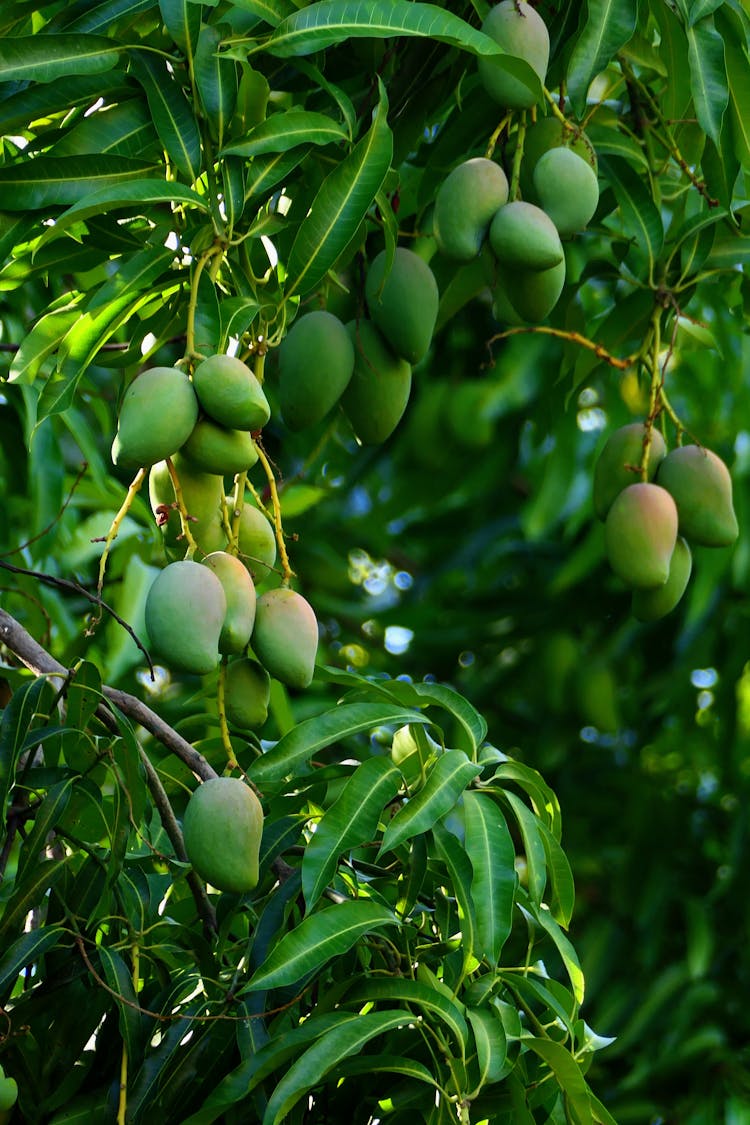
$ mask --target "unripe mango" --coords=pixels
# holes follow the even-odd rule
[[[435,198],[433,228],[438,248],[446,256],[459,261],[471,261],[478,255],[488,231],[491,220],[498,209],[507,203],[509,187],[505,172],[496,162],[483,157],[476,157],[460,164],[451,171],[441,185]]]
[[[208,883],[219,890],[240,893],[251,890],[257,885],[259,876],[259,856],[263,825],[263,809],[255,793],[243,780],[231,777],[217,777],[203,782],[190,796],[183,820],[183,836],[186,853],[195,871]]]
[[[593,478],[593,501],[596,514],[600,520],[604,520],[615,498],[625,487],[638,481],[638,472],[643,452],[643,443],[646,431],[644,424],[637,422],[620,427],[609,436],[595,463]],[[647,480],[653,481],[660,463],[666,455],[666,445],[660,432],[652,427],[647,468]]]
[[[694,544],[715,547],[731,546],[735,541],[739,532],[737,520],[733,505],[731,476],[726,465],[720,457],[711,451],[697,445],[689,445],[676,448],[669,453],[660,464],[656,477],[658,484],[670,493],[677,506],[680,534]]]
[[[531,5],[523,0],[504,0],[490,9],[480,29],[502,47],[505,54],[528,62],[543,84],[549,62],[550,46],[549,33],[543,20]],[[508,109],[530,108],[535,102],[534,94],[516,78],[503,68],[502,56],[478,56],[478,70],[480,81],[486,92],[493,100]]]
[[[663,586],[669,575],[670,564],[677,538],[678,524],[677,508],[670,494],[658,485],[650,482],[640,482],[630,485],[620,492],[612,504],[605,522],[605,539],[607,556],[612,568],[621,579],[634,589],[649,589]]]
[[[258,459],[257,451],[250,431],[224,427],[204,416],[197,423],[180,451],[198,468],[208,473],[223,475],[233,475],[251,468]]]
[[[293,688],[306,688],[312,680],[318,643],[318,628],[315,612],[303,596],[285,586],[267,591],[258,598],[252,644],[255,654],[272,677]]]
[[[224,654],[241,654],[249,643],[255,620],[256,606],[256,593],[253,581],[248,571],[239,558],[224,551],[217,551],[210,554],[203,560],[203,564],[211,569],[219,579],[222,585],[226,600],[226,612],[219,640],[219,651]]]
[[[492,220],[489,231],[489,242],[495,256],[504,266],[536,271],[550,269],[564,261],[564,252],[557,229],[547,214],[533,204],[519,200],[499,208]]]
[[[418,363],[427,353],[436,323],[439,300],[438,286],[431,268],[420,256],[403,247],[397,247],[387,273],[387,253],[383,249],[371,263],[365,281],[365,294],[370,318],[395,353],[412,364]]]
[[[557,265],[545,270],[515,270],[498,267],[495,289],[495,304],[500,309],[499,299],[508,302],[522,320],[531,324],[537,324],[546,319],[557,303],[564,285],[566,273],[565,259]]]
[[[223,493],[223,479],[220,475],[206,473],[196,468],[177,452],[171,458],[174,470],[178,478],[183,499],[189,518],[190,531],[201,552],[205,554],[222,549],[226,542],[221,516],[221,505]],[[168,548],[174,548],[180,545],[185,546],[179,512],[176,507],[174,487],[165,461],[160,461],[151,468],[149,475],[149,497],[152,510],[159,521]]]
[[[225,694],[225,709],[228,722],[232,726],[244,730],[253,730],[261,727],[267,721],[270,696],[270,676],[266,669],[256,660],[248,658],[242,658],[228,663],[226,671]]]
[[[190,435],[198,417],[198,400],[188,376],[177,368],[165,367],[154,367],[139,374],[128,387],[124,394],[119,412],[117,430],[112,447],[113,464],[127,468],[147,467],[170,456],[181,447]]]
[[[147,595],[144,612],[146,628],[153,650],[172,668],[198,675],[208,674],[219,665],[219,641],[226,614],[226,599],[220,579],[208,568],[192,560],[181,560],[169,564],[158,574]]]
[[[2,1073],[0,1077],[0,1111],[4,1112],[11,1109],[17,1101],[18,1091],[17,1083],[15,1079]]]
[[[692,571],[692,557],[690,549],[685,539],[678,536],[670,564],[668,578],[664,585],[655,589],[642,589],[633,591],[631,606],[633,615],[642,622],[652,622],[663,617],[674,609],[682,597],[687,586]]]
[[[198,364],[193,374],[193,385],[201,407],[212,420],[227,428],[254,432],[263,428],[269,420],[270,408],[262,387],[252,370],[238,358],[230,355],[218,354],[207,358]]]
[[[256,584],[266,580],[275,565],[277,554],[277,545],[274,529],[264,514],[255,505],[244,501],[241,511],[239,527],[239,538],[238,549],[240,559],[250,572]],[[230,522],[233,521],[232,497],[227,497],[226,501],[229,509]]]
[[[597,159],[593,144],[582,130],[574,131],[568,128],[555,116],[548,116],[528,125],[524,134],[522,159],[520,169],[519,184],[522,198],[534,203],[539,203],[533,181],[533,172],[540,157],[552,148],[561,147],[569,148],[588,163],[596,174],[597,168]],[[518,134],[513,133],[506,149],[506,159],[512,162],[517,142]]]
[[[298,431],[319,423],[339,400],[352,376],[355,356],[352,341],[342,321],[331,313],[324,310],[313,310],[295,321],[278,348],[279,380],[279,403],[283,419],[290,429]]]
[[[412,372],[408,362],[393,353],[376,327],[369,320],[350,321],[346,326],[355,347],[355,363],[353,375],[341,399],[341,405],[358,439],[365,444],[378,444],[385,441],[395,429],[406,408],[411,388]]]
[[[571,149],[564,147],[555,147],[543,154],[537,162],[533,174],[534,187],[541,206],[550,217],[562,237],[570,236],[584,229],[596,211],[599,199],[598,179],[590,164]]]

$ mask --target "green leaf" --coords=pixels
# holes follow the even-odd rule
[[[169,34],[188,59],[195,55],[201,24],[201,5],[195,3],[191,0],[159,0],[159,7],[162,18]]]
[[[25,336],[11,363],[9,381],[24,384],[31,384],[35,379],[43,362],[57,347],[69,329],[77,320],[80,314],[76,303],[72,302],[61,307],[50,311],[42,316]]]
[[[548,935],[552,940],[562,960],[571,983],[576,1000],[579,1005],[583,1003],[585,987],[585,982],[578,957],[572,944],[548,910],[541,906],[529,901],[527,904],[529,913],[534,920]],[[527,908],[521,905],[522,911]]]
[[[395,1001],[414,1006],[437,1017],[449,1028],[455,1039],[459,1049],[463,1054],[468,1047],[469,1035],[464,1005],[453,998],[450,994],[444,995],[429,984],[406,978],[384,980],[370,979],[361,984],[357,984],[351,992],[347,992],[345,1003],[358,1005],[375,1001]]]
[[[69,940],[65,930],[59,926],[43,926],[22,934],[5,951],[0,961],[0,994],[4,993],[7,987],[12,985],[26,966],[36,965],[43,955],[60,943],[61,939]]]
[[[492,781],[513,781],[527,793],[537,817],[544,821],[554,836],[559,840],[561,833],[561,816],[558,798],[538,771],[520,762],[508,758],[497,765],[492,776]]]
[[[517,877],[514,864],[515,848],[501,809],[489,794],[469,790],[464,795],[465,846],[472,868],[471,895],[475,906],[477,925],[477,952],[482,954],[494,965],[498,964],[502,948],[511,930]]]
[[[538,826],[545,851],[546,863],[550,886],[550,911],[557,922],[566,929],[570,923],[575,901],[575,887],[569,861],[558,841],[542,821],[537,821]]]
[[[121,955],[115,950],[100,943],[98,952],[105,979],[113,993],[118,1012],[118,1021],[120,1033],[131,1066],[136,1064],[141,1055],[144,1029],[144,1018],[140,1013],[137,994],[133,985],[132,974]]]
[[[368,900],[355,900],[332,905],[303,919],[295,929],[285,934],[273,948],[269,956],[255,972],[248,983],[236,995],[243,995],[249,992],[295,984],[308,975],[317,971],[331,959],[346,952],[365,934],[383,926],[398,925],[398,921],[391,911]]]
[[[109,38],[93,35],[45,34],[0,38],[0,83],[27,81],[47,83],[69,76],[78,75],[99,74],[114,67],[122,47]]]
[[[470,761],[462,750],[452,749],[439,756],[428,776],[423,788],[413,797],[406,801],[389,823],[384,835],[378,857],[395,848],[404,841],[428,830],[455,805],[469,783],[481,770],[480,766]]]
[[[208,210],[207,201],[191,188],[175,183],[153,178],[141,177],[131,182],[119,182],[114,186],[101,187],[84,196],[56,218],[55,224],[45,232],[40,245],[58,236],[75,223],[88,219],[95,215],[125,209],[131,214],[151,213],[154,205],[167,204],[197,207],[204,211]]]
[[[19,853],[16,880],[22,882],[28,870],[36,865],[43,854],[50,834],[65,811],[70,799],[75,778],[67,777],[50,787],[37,809],[32,828],[25,838]]]
[[[132,91],[126,86],[124,73],[118,70],[104,76],[99,74],[70,76],[61,84],[28,85],[0,102],[0,134],[8,134],[20,128],[26,128],[30,122],[55,114],[62,114],[73,106],[89,106],[99,97],[119,99],[123,97],[132,98]]]
[[[548,1038],[539,1038],[526,1035],[523,1040],[524,1046],[533,1050],[545,1061],[552,1071],[561,1089],[565,1095],[568,1118],[574,1125],[594,1125],[588,1087],[579,1065],[570,1053],[563,1045]]]
[[[0,725],[0,822],[4,828],[6,800],[15,780],[15,772],[19,756],[24,750],[29,733],[46,726],[54,695],[53,685],[45,678],[30,679],[15,690],[8,705],[4,708]]]
[[[290,250],[285,288],[286,300],[294,293],[303,295],[317,286],[355,235],[374,199],[389,169],[393,150],[393,138],[387,123],[387,97],[381,82],[379,102],[371,128],[352,150],[325,179],[314,199],[309,212],[301,224]]]
[[[468,1008],[466,1014],[471,1025],[477,1050],[477,1061],[480,1073],[479,1087],[501,1081],[507,1070],[507,1040],[502,1022],[498,1014],[494,1009]]]
[[[632,167],[622,158],[607,155],[599,160],[599,174],[612,186],[619,206],[617,216],[626,236],[630,237],[648,259],[649,269],[652,270],[663,246],[664,234],[662,218],[647,186]]]
[[[459,906],[461,917],[461,938],[460,945],[465,969],[472,961],[477,942],[477,924],[475,908],[470,892],[472,877],[472,868],[465,850],[456,837],[442,823],[436,823],[431,830],[438,856],[446,865],[453,891]],[[453,935],[442,935],[446,937]]]
[[[362,1014],[353,1026],[347,1025],[329,1030],[298,1059],[293,1063],[273,1090],[263,1117],[263,1125],[276,1125],[288,1119],[289,1112],[299,1099],[319,1084],[323,1077],[344,1059],[361,1051],[368,1042],[375,1037],[413,1022],[414,1017],[403,1011]]]
[[[344,738],[359,734],[385,724],[424,723],[426,719],[419,713],[393,705],[374,703],[342,704],[321,715],[300,722],[271,749],[251,763],[248,769],[248,776],[259,786],[280,780],[293,774],[298,767],[306,762],[317,752]]]
[[[413,693],[417,698],[437,705],[454,717],[467,734],[472,754],[476,754],[487,733],[487,723],[483,716],[458,692],[446,685],[435,683],[418,682],[405,685],[408,689],[407,695]],[[393,686],[397,692],[401,686],[398,681]]]
[[[243,140],[226,147],[221,155],[235,154],[248,158],[267,153],[285,152],[299,145],[324,145],[349,139],[347,132],[340,123],[322,113],[292,108],[282,113],[275,113],[254,127]]]
[[[73,31],[89,33],[93,32],[104,31],[125,17],[132,17],[141,12],[145,12],[153,8],[154,0],[101,0],[101,2],[93,4],[89,10],[85,11],[70,22],[66,22],[65,27],[67,34]]]
[[[220,54],[221,35],[217,28],[205,24],[201,29],[195,56],[194,71],[198,95],[213,134],[219,145],[223,144],[237,100],[238,84],[237,64],[234,60]]]
[[[62,858],[43,860],[34,866],[29,877],[18,885],[6,904],[0,919],[0,937],[7,938],[8,934],[23,926],[29,911],[39,907],[50,888],[60,877],[73,856],[68,854]]]
[[[221,301],[219,308],[221,319],[222,345],[224,349],[231,338],[240,338],[249,329],[256,319],[261,307],[257,299],[242,297],[232,297]]]
[[[356,1059],[343,1060],[336,1066],[336,1073],[339,1078],[355,1077],[361,1075],[368,1075],[373,1072],[381,1072],[396,1073],[413,1080],[424,1082],[436,1087],[438,1084],[433,1074],[424,1064],[408,1058],[386,1054],[366,1054]]]
[[[131,50],[130,54],[132,71],[146,94],[154,125],[164,147],[179,171],[192,183],[198,179],[201,167],[201,139],[192,106],[167,68],[166,61],[140,50]]]
[[[261,47],[272,54],[284,57],[309,54],[354,37],[381,38],[408,36],[428,37],[479,55],[501,54],[502,50],[491,38],[478,31],[459,17],[432,4],[400,0],[369,0],[365,6],[356,0],[324,0],[311,4],[283,20]]]
[[[302,866],[302,886],[308,910],[315,904],[334,874],[341,854],[354,847],[374,839],[380,818],[385,807],[398,793],[401,783],[401,775],[397,766],[387,757],[376,757],[362,762],[347,781],[341,794],[320,820],[305,851]]]
[[[121,156],[109,155],[82,154],[75,156],[41,156],[31,160],[27,159],[0,168],[0,208],[9,211],[45,210],[84,201],[96,191],[117,189],[126,192],[128,184],[142,180],[156,166],[152,163]]]
[[[251,200],[257,204],[275,188],[285,180],[307,155],[311,146],[307,145],[297,147],[289,151],[254,158],[247,171],[245,194],[246,201]]]
[[[604,70],[617,53],[629,40],[637,28],[638,0],[587,0],[587,12],[581,22],[582,31],[573,49],[567,71],[567,83],[568,95],[579,117],[583,116],[589,87],[594,77]]]
[[[113,155],[141,159],[156,147],[157,137],[145,104],[141,99],[132,98],[104,111],[99,111],[85,117],[53,146],[50,154],[56,157],[90,154]]]
[[[724,46],[730,110],[735,156],[747,173],[750,169],[750,85],[748,81],[748,61],[746,56],[738,45],[724,38]]]
[[[523,800],[510,790],[501,790],[502,798],[510,805],[522,837],[527,865],[529,892],[533,901],[538,903],[542,901],[546,884],[546,858],[540,830],[540,822]]]
[[[724,44],[721,36],[709,18],[686,28],[692,94],[699,123],[704,132],[719,146],[723,117],[729,101],[729,93],[724,56]]]

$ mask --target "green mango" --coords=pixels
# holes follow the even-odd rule
[[[163,659],[168,667],[198,675],[206,674],[216,669],[219,663],[219,640],[226,616],[226,597],[220,580],[209,568],[192,560],[181,560],[169,564],[159,572],[148,593],[144,609],[146,629],[155,654]]]
[[[224,491],[223,478],[219,475],[206,473],[198,469],[182,455],[176,453],[170,458],[178,478],[185,506],[189,516],[190,530],[201,552],[207,554],[222,549],[226,544],[226,537],[222,523],[221,504]],[[160,461],[151,468],[149,475],[149,497],[152,510],[164,535],[167,548],[185,547],[179,513],[175,505],[175,494],[172,480],[165,461]]]
[[[460,164],[450,172],[440,186],[435,199],[433,223],[434,236],[439,250],[447,257],[460,261],[470,261],[477,257],[487,234],[491,220],[498,209],[507,203],[509,190],[508,180],[500,165],[485,157],[476,157]]]
[[[566,274],[566,264],[564,259],[557,265],[545,270],[511,270],[499,266],[494,289],[493,306],[500,313],[506,303],[525,323],[538,324],[545,320],[554,308],[562,292]]]
[[[692,556],[689,546],[683,537],[678,536],[670,564],[669,572],[666,582],[660,588],[633,590],[631,608],[633,615],[642,622],[652,622],[662,618],[674,609],[682,597],[687,586],[692,570]]]
[[[198,401],[192,384],[186,374],[177,368],[155,367],[140,373],[130,384],[124,394],[118,416],[117,430],[112,447],[112,460],[116,466],[126,468],[148,467],[174,454],[189,437],[198,418]]]
[[[480,30],[501,46],[505,54],[526,61],[536,73],[543,85],[546,76],[550,52],[550,41],[547,27],[542,18],[526,0],[504,0],[492,7],[483,22]],[[486,93],[496,102],[508,109],[519,109],[530,108],[537,100],[529,89],[502,66],[502,56],[478,56],[477,62],[480,81]]]
[[[489,230],[489,243],[497,259],[503,266],[536,271],[550,269],[564,261],[564,252],[557,229],[547,214],[533,204],[518,200],[500,207],[493,218]]]
[[[198,421],[181,449],[182,454],[198,469],[211,474],[230,475],[246,471],[256,463],[258,456],[251,432],[247,430],[226,428],[204,416]]]
[[[665,489],[651,482],[639,482],[628,486],[619,493],[610,507],[605,523],[605,540],[607,557],[613,570],[626,584],[635,589],[649,589],[663,586],[668,579],[671,560],[677,539],[678,517],[675,502]]]
[[[346,326],[355,347],[355,363],[353,375],[341,399],[341,406],[357,437],[364,444],[378,444],[384,442],[394,431],[405,411],[411,390],[412,374],[411,367],[406,361],[393,353],[376,327],[369,320],[349,321]]]
[[[522,198],[539,205],[539,200],[534,186],[533,175],[537,163],[541,156],[552,148],[561,147],[569,148],[588,163],[596,174],[597,168],[597,159],[594,147],[586,134],[580,129],[570,130],[555,116],[548,116],[528,125],[523,135],[523,152],[520,168],[519,185]],[[505,151],[506,160],[512,163],[520,134],[517,132],[512,134]]]
[[[737,538],[739,530],[733,504],[731,476],[726,465],[720,457],[708,449],[693,444],[676,448],[669,453],[660,464],[656,476],[657,483],[671,494],[677,506],[680,534],[694,544],[712,547],[731,546]]]
[[[599,189],[597,176],[589,163],[570,148],[556,146],[543,154],[537,162],[533,174],[534,186],[540,205],[553,221],[561,237],[570,236],[584,229],[595,213],[599,199]]]
[[[342,320],[326,310],[313,310],[295,321],[278,348],[279,385],[279,403],[284,423],[295,432],[318,424],[339,400],[350,380],[354,369],[354,347]]]
[[[286,587],[278,587],[264,593],[258,598],[252,644],[254,653],[272,677],[293,688],[305,688],[312,682],[318,643],[318,626],[314,611],[304,597],[295,591]]]
[[[430,266],[418,255],[403,247],[397,247],[389,270],[387,263],[387,254],[384,249],[375,258],[368,269],[365,281],[365,295],[370,318],[395,353],[412,364],[420,362],[427,353],[436,324],[439,301],[438,285]]]
[[[229,662],[226,669],[225,696],[225,711],[230,726],[245,730],[252,730],[262,727],[267,720],[270,697],[270,676],[264,667],[256,660],[247,657]]]
[[[196,366],[193,375],[193,384],[200,406],[212,420],[227,428],[256,432],[265,426],[270,416],[270,408],[262,387],[252,370],[238,358],[230,355],[217,354],[202,361]]]
[[[203,564],[211,569],[219,579],[223,587],[226,600],[226,612],[218,644],[220,654],[240,654],[247,648],[254,625],[256,609],[256,593],[253,581],[247,569],[239,558],[224,551],[216,551],[203,558]]]
[[[216,889],[240,894],[251,890],[257,885],[259,876],[259,856],[263,827],[263,809],[252,788],[240,779],[232,777],[218,777],[202,782],[189,799],[183,819],[183,838],[187,857],[199,876]]]
[[[643,443],[646,431],[644,423],[636,422],[620,427],[609,436],[595,463],[593,477],[593,502],[596,515],[600,520],[604,521],[616,496],[627,486],[639,480],[639,468],[643,452]],[[667,451],[661,432],[652,426],[647,469],[647,479],[652,482]]]
[[[275,566],[277,554],[277,544],[274,528],[264,514],[253,504],[247,501],[243,503],[240,517],[238,551],[240,559],[250,572],[257,585],[267,578]],[[232,497],[228,496],[226,500],[229,511],[230,522],[233,521]]]

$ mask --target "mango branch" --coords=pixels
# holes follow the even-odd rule
[[[185,503],[180,481],[171,458],[166,458],[166,465],[173,488],[180,518],[182,534],[187,544],[186,558],[191,559],[198,547],[189,526],[190,517]]]
[[[234,752],[229,732],[226,711],[226,672],[227,664],[225,656],[222,660],[219,670],[217,689],[217,703],[221,740],[228,758],[228,766],[233,769],[240,767]]]
[[[619,370],[627,370],[633,363],[637,357],[633,355],[625,358],[619,358],[611,354],[603,346],[577,332],[546,326],[529,325],[510,328],[492,336],[488,342],[488,349],[496,341],[520,334],[532,333],[549,335],[575,344],[591,351],[602,361]]]

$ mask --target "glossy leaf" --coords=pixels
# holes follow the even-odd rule
[[[66,931],[62,926],[53,925],[37,928],[23,934],[8,946],[0,960],[0,994],[4,994],[6,989],[11,986],[26,967],[33,965],[37,966],[40,959],[50,950],[63,940],[67,941]]]
[[[724,56],[723,39],[710,20],[706,19],[687,27],[688,54],[692,92],[697,116],[702,129],[719,146],[723,118],[729,99],[729,93]]]
[[[661,251],[664,238],[662,219],[649,191],[637,174],[623,159],[616,157],[604,157],[599,162],[600,174],[612,186],[619,205],[619,215],[625,235],[632,239],[646,257],[651,270]]]
[[[297,983],[333,958],[346,952],[364,934],[383,927],[397,925],[396,917],[385,908],[365,900],[357,900],[335,904],[308,916],[293,930],[285,934],[274,947],[265,961],[253,974],[248,984],[239,990],[238,996],[263,988],[268,989]]]
[[[638,9],[637,0],[587,0],[587,13],[582,22],[582,30],[571,55],[567,74],[568,94],[579,116],[583,116],[587,93],[593,78],[603,70],[621,47],[625,45],[636,30]]]
[[[448,1027],[454,1037],[459,1050],[465,1051],[468,1045],[469,1033],[464,1006],[451,997],[450,993],[444,995],[428,984],[420,981],[402,978],[386,980],[371,979],[346,994],[346,1003],[362,1004],[371,1002],[396,1001],[411,1005],[438,1019]]]
[[[507,1071],[507,1040],[502,1022],[495,1010],[482,1008],[468,1008],[466,1012],[473,1034],[477,1052],[477,1062],[480,1074],[480,1087],[500,1081]]]
[[[289,254],[285,292],[287,300],[292,294],[303,295],[317,286],[352,239],[370,207],[387,173],[392,157],[392,135],[387,123],[387,99],[383,86],[372,126],[347,157],[326,177],[297,233]]]
[[[407,800],[391,820],[384,834],[378,856],[394,849],[402,842],[428,830],[453,807],[470,782],[480,771],[481,767],[471,762],[462,750],[452,749],[439,756],[431,770],[423,787],[412,797]]]
[[[526,1046],[535,1051],[549,1066],[562,1090],[564,1090],[569,1114],[574,1113],[576,1125],[594,1125],[588,1088],[579,1065],[564,1046],[548,1038],[529,1037],[524,1040]]]
[[[281,113],[273,114],[254,127],[242,141],[231,144],[224,149],[223,155],[235,154],[248,158],[263,154],[285,152],[299,145],[325,145],[347,140],[348,134],[338,122],[322,113],[300,109],[291,109]]]
[[[477,944],[477,924],[475,907],[470,892],[472,877],[472,867],[465,850],[454,835],[440,822],[432,827],[432,833],[438,856],[445,863],[455,896],[461,912],[461,941],[460,946],[464,966],[468,966],[474,957]]]
[[[207,201],[192,189],[180,184],[141,176],[134,180],[101,187],[87,194],[56,218],[55,225],[45,232],[43,238],[45,242],[57,237],[74,224],[88,219],[95,215],[105,214],[111,211],[126,210],[131,214],[141,214],[145,211],[151,211],[152,206],[161,204],[194,207],[207,211]]]
[[[219,145],[223,144],[236,103],[238,86],[237,65],[234,60],[220,54],[221,36],[217,28],[205,24],[200,31],[194,65],[195,80],[200,101],[213,133]]]
[[[8,211],[29,210],[42,211],[86,201],[94,191],[118,189],[126,193],[127,185],[142,180],[154,167],[153,163],[121,156],[84,154],[75,156],[40,156],[32,162],[25,161],[0,167],[0,208]]]
[[[398,793],[401,783],[401,773],[389,758],[378,757],[363,761],[348,780],[341,794],[320,820],[305,851],[302,866],[302,885],[308,910],[315,904],[334,874],[340,856],[349,849],[374,839],[380,818],[386,806]]]
[[[569,862],[560,844],[544,823],[540,822],[538,826],[544,848],[551,895],[550,910],[556,921],[565,928],[569,926],[575,902],[575,890],[573,877]]]
[[[475,905],[477,924],[477,952],[483,954],[493,966],[498,963],[503,946],[511,931],[517,877],[515,870],[515,848],[501,809],[489,794],[470,790],[464,794],[465,847],[472,867],[471,895]]]
[[[115,995],[119,1014],[119,1031],[132,1066],[141,1058],[144,1031],[144,1020],[139,1011],[138,998],[133,985],[132,974],[123,958],[118,951],[102,944],[97,950],[105,979]]]
[[[305,144],[288,151],[254,158],[247,172],[245,195],[246,200],[257,204],[288,177],[291,173],[305,158],[310,150],[310,146]]]
[[[29,384],[34,381],[44,360],[55,351],[71,326],[78,320],[80,313],[75,304],[69,303],[60,308],[52,310],[40,317],[23,340],[11,363],[9,378],[11,382]]]
[[[131,51],[131,66],[146,95],[155,128],[164,147],[178,170],[192,183],[198,178],[201,165],[201,140],[193,110],[180,87],[167,70],[165,63],[142,51]]]
[[[195,55],[201,24],[201,5],[196,3],[192,0],[159,0],[159,7],[161,15],[167,30],[186,57],[190,58]]]
[[[121,48],[111,40],[105,37],[90,35],[43,34],[39,35],[6,37],[0,41],[0,82],[32,81],[42,83],[48,83],[67,76],[97,74],[109,70],[116,65]]]
[[[73,860],[71,854],[61,858],[41,860],[31,871],[28,877],[17,885],[4,907],[0,920],[0,935],[5,941],[16,931],[21,929],[30,910],[39,907],[48,891],[62,875],[66,866]]]
[[[401,725],[411,722],[425,722],[423,716],[419,713],[392,705],[372,703],[344,704],[319,716],[302,721],[278,742],[274,747],[252,763],[248,772],[253,781],[261,787],[295,773],[298,768],[306,764],[314,754],[340,740],[385,724]]]
[[[39,730],[46,725],[54,693],[53,685],[45,679],[40,678],[28,681],[14,692],[8,705],[4,708],[0,725],[0,809],[4,811],[8,795],[15,781],[15,773],[20,755],[27,746],[29,734]]]
[[[342,1060],[360,1052],[371,1039],[407,1024],[411,1018],[403,1010],[362,1014],[353,1026],[333,1028],[325,1034],[298,1059],[291,1066],[274,1089],[263,1117],[263,1125],[277,1125],[288,1118],[289,1111],[306,1093],[315,1087],[326,1074],[337,1066]]]
[[[530,902],[529,911],[534,920],[548,935],[552,940],[563,962],[571,984],[575,998],[578,1004],[583,1003],[585,986],[584,977],[577,954],[572,944],[548,910]]]
[[[521,834],[527,864],[529,891],[533,901],[541,903],[546,885],[546,857],[537,819],[522,799],[510,790],[502,790],[502,798],[509,804]]]
[[[17,882],[23,882],[28,871],[34,867],[44,853],[50,835],[68,806],[74,782],[73,778],[64,778],[50,787],[36,810],[31,830],[27,832],[19,853],[16,875]]]

